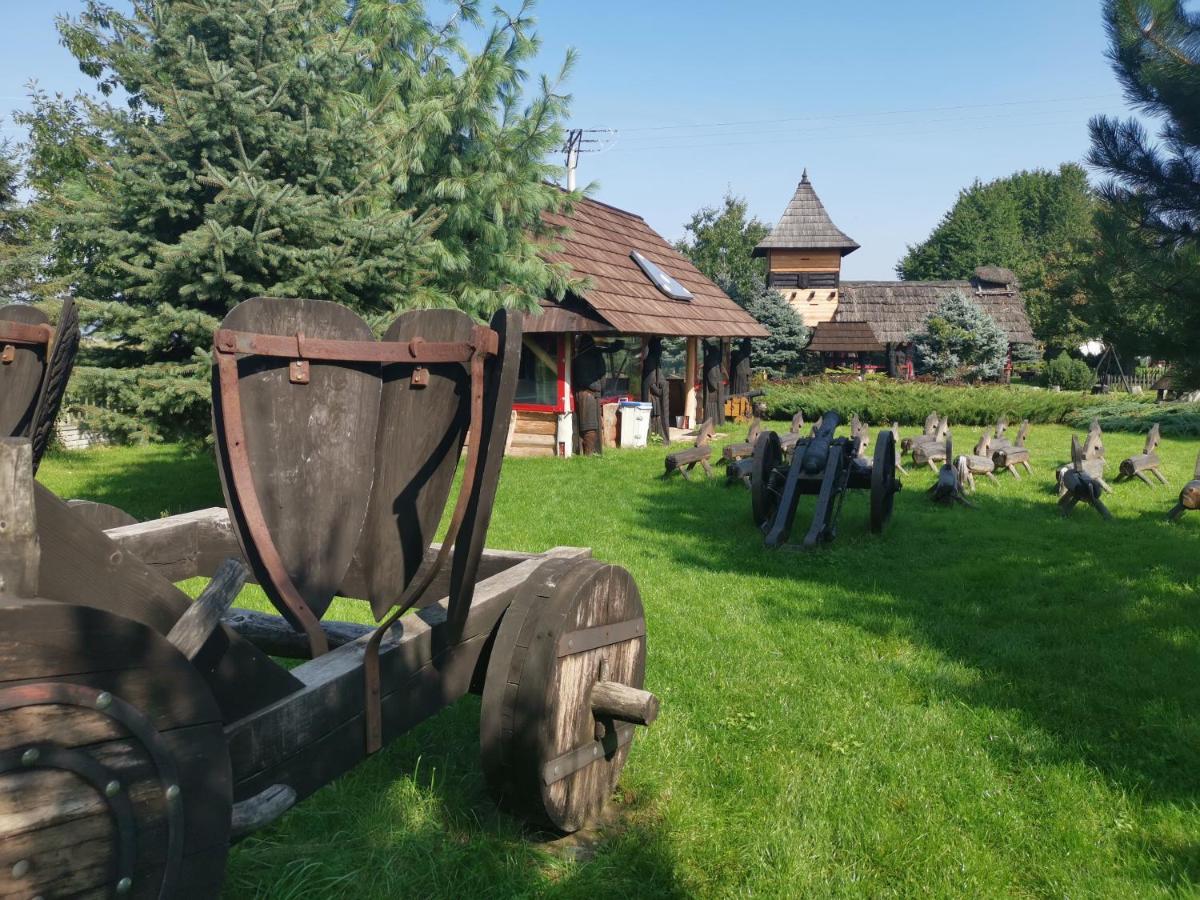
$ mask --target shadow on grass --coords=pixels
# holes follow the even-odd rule
[[[534,831],[496,808],[490,797],[478,761],[479,698],[469,696],[386,747],[383,751],[313,796],[271,828],[248,839],[233,850],[225,889],[228,896],[400,897],[547,896],[565,897],[606,895],[684,897],[669,844],[646,804],[625,796],[618,816],[598,834],[588,835],[578,864],[555,845],[558,835]]]
[[[191,450],[177,445],[151,445],[134,448],[95,449],[87,451],[60,451],[47,458],[54,462],[57,475],[51,481],[40,475],[46,486],[64,499],[85,499],[113,505],[142,521],[224,504],[212,451],[200,449]]]
[[[1056,760],[1081,761],[1126,789],[1148,799],[1190,805],[1200,800],[1200,680],[1195,599],[1197,546],[1200,521],[1173,526],[1162,520],[1175,494],[1161,492],[1162,511],[1148,511],[1107,522],[1081,506],[1066,520],[1058,515],[1053,488],[1019,488],[1033,497],[983,487],[976,495],[979,509],[940,508],[922,495],[933,474],[908,477],[887,533],[877,539],[868,533],[866,492],[847,497],[836,543],[812,552],[766,551],[750,518],[749,493],[717,486],[663,485],[642,495],[638,511],[643,525],[665,536],[658,549],[679,564],[711,572],[756,574],[771,579],[772,587],[751,592],[745,601],[760,604],[768,618],[791,629],[804,620],[848,623],[872,634],[906,637],[982,674],[970,684],[935,682],[936,676],[926,676],[929,695],[956,697],[966,704],[1018,712],[1023,719],[1052,735]],[[801,498],[791,539],[799,541],[811,520],[814,498]],[[1193,875],[1200,874],[1196,847],[1182,847],[1176,858]],[[1003,758],[1004,747],[988,749]]]

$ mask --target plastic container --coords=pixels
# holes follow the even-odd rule
[[[620,447],[625,448],[639,448],[647,446],[650,423],[652,404],[648,402],[626,401],[619,404],[620,434]]]

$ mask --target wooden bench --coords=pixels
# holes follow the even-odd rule
[[[761,420],[756,417],[751,420],[745,442],[736,442],[726,445],[722,451],[722,458],[727,463],[732,462],[749,457],[753,455],[755,443],[761,431]]]
[[[946,462],[945,451],[946,442],[950,435],[948,417],[943,416],[938,420],[932,437],[925,435],[917,438],[912,448],[912,456],[914,464],[919,466],[928,465],[934,472],[938,471],[938,463]]]
[[[713,433],[713,424],[711,419],[707,419],[701,426],[693,446],[667,455],[665,459],[665,470],[663,478],[669,478],[673,472],[678,471],[685,480],[690,480],[689,473],[697,464],[701,465],[707,478],[712,476],[712,467],[709,461],[712,454],[711,442]]]
[[[975,476],[981,475],[998,484],[995,474],[995,464],[991,448],[992,434],[990,430],[985,430],[975,447],[972,454],[963,454],[955,463],[961,470],[960,479],[964,487],[971,492],[976,491]]]
[[[1093,418],[1081,450],[1078,454],[1080,458],[1078,466],[1074,462],[1059,467],[1056,471],[1056,479],[1060,498],[1068,491],[1063,479],[1069,470],[1077,468],[1099,484],[1102,490],[1112,493],[1112,487],[1104,480],[1104,471],[1106,467],[1105,450],[1102,439],[1102,433],[1098,418]],[[1075,448],[1078,443],[1076,436],[1072,436],[1072,451],[1074,460]]]
[[[780,435],[780,448],[785,454],[789,454],[795,446],[797,442],[801,437],[801,430],[804,424],[804,420],[802,412],[797,412],[793,417],[791,421],[790,431],[785,434]]]
[[[1006,438],[1002,445],[997,448],[993,437],[992,456],[995,470],[1006,470],[1012,474],[1016,480],[1021,480],[1016,465],[1022,465],[1028,473],[1032,474],[1029,450],[1024,446],[1030,427],[1029,421],[1025,419],[1020,427],[1016,441],[1011,443]]]
[[[1148,486],[1154,486],[1146,477],[1145,472],[1152,473],[1161,484],[1166,485],[1167,480],[1160,470],[1161,462],[1156,450],[1160,440],[1160,428],[1158,423],[1154,423],[1147,435],[1143,453],[1123,459],[1119,467],[1118,482],[1131,479],[1136,477]]]

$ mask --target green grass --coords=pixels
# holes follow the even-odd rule
[[[1070,432],[1060,425],[1033,428],[1034,477],[979,487],[977,510],[934,507],[922,493],[934,478],[928,469],[908,475],[889,531],[879,539],[867,533],[867,497],[856,492],[845,503],[837,543],[815,553],[766,552],[749,518],[748,492],[711,483],[661,482],[663,448],[611,453],[599,459],[507,460],[489,544],[534,552],[558,544],[591,545],[596,556],[628,567],[641,587],[649,624],[648,686],[662,698],[662,716],[633,746],[618,799],[619,819],[598,837],[594,857],[575,862],[492,807],[477,762],[479,699],[470,697],[437,716],[232,851],[226,891],[230,897],[703,896],[1194,896],[1200,880],[1200,624],[1197,569],[1200,513],[1173,527],[1162,519],[1192,469],[1200,440],[1168,437],[1161,450],[1172,488],[1116,485],[1108,524],[1084,507],[1065,520],[1056,514],[1052,467],[1064,460]],[[60,494],[115,502],[142,517],[214,504],[221,497],[211,462],[170,446],[51,456],[39,477]],[[1111,433],[1105,440],[1112,473],[1121,457],[1141,450],[1141,436]],[[802,500],[797,530],[805,528],[813,502]]]

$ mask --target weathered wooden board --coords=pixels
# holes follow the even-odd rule
[[[74,499],[66,501],[69,508],[77,515],[81,516],[96,529],[104,530],[138,524],[138,520],[128,513],[118,507],[100,502],[78,499]]]
[[[30,437],[47,364],[46,347],[27,344],[12,344],[12,362],[0,363],[0,437]],[[43,312],[35,307],[22,304],[13,304],[0,308],[0,320],[27,325],[45,325],[50,321]]]
[[[247,355],[237,360],[241,413],[251,478],[270,538],[296,591],[317,618],[324,613],[347,573],[359,539],[371,494],[380,396],[379,364],[309,361],[308,383],[291,383],[289,359]],[[350,308],[328,301],[255,298],[239,304],[226,316],[221,328],[250,333],[354,341],[374,341],[370,328]],[[272,584],[258,550],[253,545],[246,517],[233,482],[224,406],[214,365],[214,422],[223,490],[246,557],[264,590],[288,620],[301,626],[276,585]]]
[[[132,553],[126,552],[98,529],[93,528],[50,491],[35,482],[34,495],[41,554],[38,595],[62,603],[85,603],[142,623],[165,635],[189,606],[190,598]],[[229,721],[291,692],[299,686],[295,678],[227,627],[217,631],[195,661]]]
[[[365,578],[366,596],[377,619],[382,618],[401,597],[422,562],[441,521],[470,420],[470,372],[461,362],[422,366],[428,377],[424,384],[414,384],[414,363],[394,363],[384,366],[381,405],[375,448],[375,477],[366,518],[355,557]],[[469,342],[475,325],[467,315],[454,310],[420,310],[403,313],[386,331],[384,341]]]

